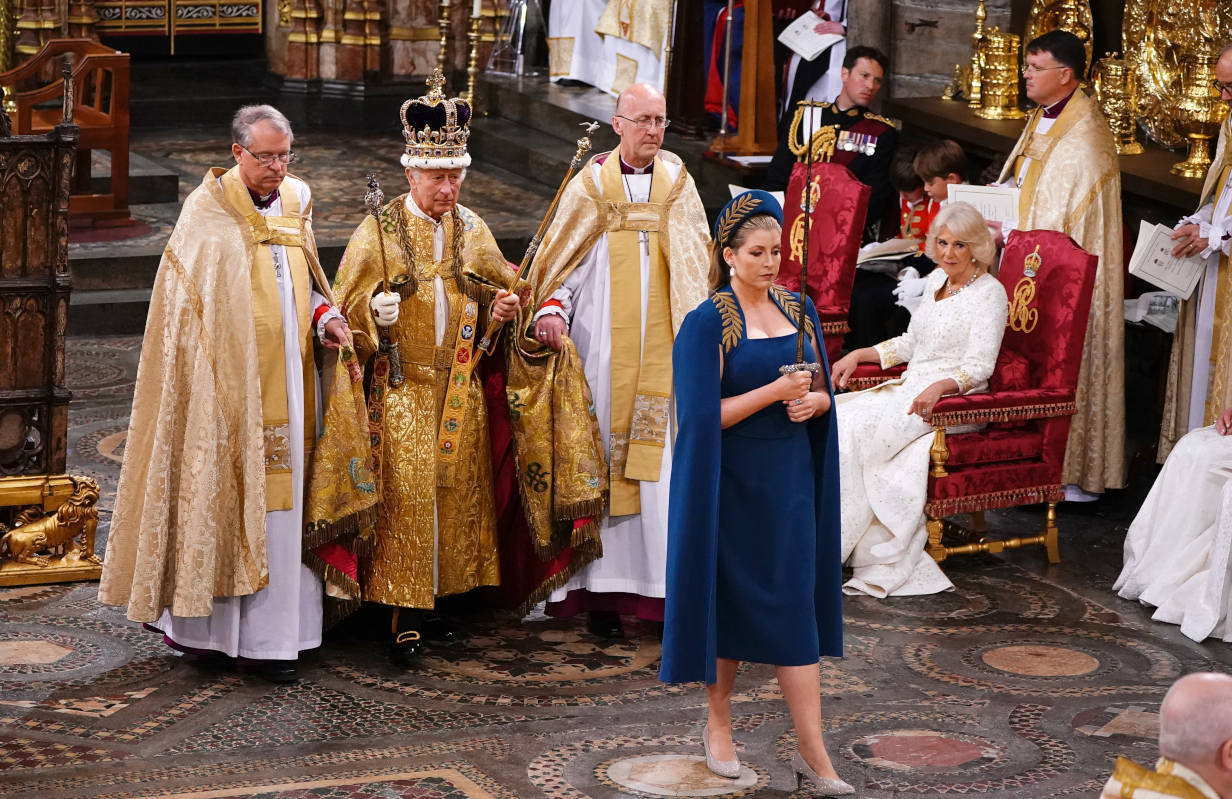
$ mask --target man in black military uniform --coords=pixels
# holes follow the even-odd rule
[[[880,89],[888,63],[887,57],[875,48],[857,45],[846,52],[841,73],[842,89],[835,103],[822,104],[820,125],[801,124],[795,132],[790,122],[798,109],[789,109],[784,128],[763,185],[766,191],[782,191],[786,189],[796,157],[792,152],[790,138],[793,132],[797,136],[796,149],[805,151],[804,131],[837,124],[839,130],[839,145],[830,161],[845,166],[862,182],[871,187],[871,191],[865,226],[865,241],[872,241],[880,223],[887,218],[892,226],[897,224],[898,212],[897,193],[890,180],[890,165],[899,141],[898,133],[891,121],[867,109]]]

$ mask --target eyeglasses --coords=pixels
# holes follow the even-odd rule
[[[1066,66],[1048,67],[1043,68],[1032,65],[1028,65],[1021,69],[1021,73],[1024,77],[1046,71],[1063,69],[1067,68]]]
[[[1221,94],[1228,93],[1232,94],[1232,84],[1227,84],[1223,83],[1217,79],[1211,80],[1211,85],[1218,90]]]
[[[277,154],[256,154],[243,145],[239,145],[242,149],[254,158],[259,166],[264,167],[270,167],[276,160],[282,164],[289,164],[297,160],[297,154],[294,152],[289,152]]]
[[[647,130],[653,128],[661,129],[665,130],[670,126],[671,120],[662,117],[658,117],[651,119],[632,119],[619,114],[615,116],[631,122],[640,130]]]

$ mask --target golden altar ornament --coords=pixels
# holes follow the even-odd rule
[[[94,554],[95,536],[98,520],[97,502],[100,492],[98,484],[90,478],[69,476],[65,478],[35,478],[50,488],[53,481],[68,479],[71,493],[63,497],[62,492],[54,493],[17,514],[11,526],[0,524],[0,585],[9,586],[98,579],[101,574],[102,560]],[[4,489],[16,489],[18,483],[30,482],[19,478],[4,484]],[[47,502],[58,499],[58,505]]]
[[[976,26],[972,36],[973,52],[970,68],[970,77],[966,92],[969,107],[978,109],[981,105],[983,55],[983,45],[986,34],[985,25],[987,15],[985,0],[979,0],[975,14]]]
[[[980,118],[996,120],[1022,119],[1026,114],[1018,107],[1019,53],[1020,38],[1016,35],[1001,32],[995,26],[985,37],[982,45],[983,59],[983,69],[980,107],[975,113]]]
[[[1182,93],[1177,103],[1177,130],[1189,141],[1189,158],[1171,167],[1171,172],[1184,177],[1201,179],[1205,177],[1211,165],[1210,142],[1217,136],[1220,127],[1228,113],[1228,106],[1222,101],[1220,91],[1214,87],[1215,75],[1214,69],[1219,59],[1219,49],[1213,40],[1217,34],[1213,13],[1203,13],[1202,41],[1186,58]]]
[[[1085,49],[1088,68],[1092,66],[1092,42],[1093,18],[1089,0],[1033,0],[1029,14],[1025,35],[1022,40],[1024,61],[1026,56],[1025,48],[1031,41],[1048,32],[1059,29],[1072,33],[1082,41]],[[1080,81],[1086,76],[1077,76]]]
[[[1143,145],[1135,140],[1137,124],[1137,75],[1136,64],[1115,54],[1107,54],[1093,70],[1093,82],[1097,101],[1113,133],[1118,155],[1135,155],[1144,153]]]
[[[1123,37],[1125,58],[1136,65],[1138,76],[1138,118],[1151,140],[1167,148],[1177,148],[1186,142],[1186,136],[1178,129],[1179,113],[1176,106],[1184,90],[1186,57],[1202,44],[1204,16],[1215,29],[1214,42],[1232,41],[1232,3],[1215,0],[1128,0],[1125,11]]]

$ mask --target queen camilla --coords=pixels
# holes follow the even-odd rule
[[[836,399],[841,487],[841,558],[854,569],[854,577],[844,585],[844,593],[876,596],[932,594],[954,587],[925,550],[927,539],[924,510],[927,487],[932,408],[943,395],[987,392],[1007,320],[1007,298],[1003,285],[989,272],[997,251],[983,217],[969,203],[951,203],[937,214],[926,243],[926,254],[941,266],[929,275],[924,297],[904,335],[849,353],[833,365],[835,386],[844,389],[859,363],[879,363],[882,368],[909,363],[902,377],[865,391],[841,395]],[[949,427],[948,433],[970,432],[977,426]]]

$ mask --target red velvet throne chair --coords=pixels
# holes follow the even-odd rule
[[[1068,235],[1052,231],[1014,232],[1006,244],[998,275],[1010,300],[1009,316],[999,357],[987,393],[943,397],[934,407],[932,420],[935,430],[926,506],[929,554],[939,562],[950,555],[989,552],[1035,544],[1045,545],[1050,563],[1059,563],[1055,506],[1063,498],[1062,471],[1086,333],[1098,258],[1080,249]],[[1045,531],[1037,536],[1001,540],[984,538],[983,511],[1043,502],[1048,504]],[[900,375],[905,367],[882,370],[874,364],[861,364],[849,382],[854,390],[867,389]],[[946,436],[946,425],[988,423],[982,431]],[[963,513],[972,515],[971,532],[945,523],[945,517]],[[960,546],[943,546],[942,534],[947,530],[968,543]]]
[[[812,164],[812,199],[813,211],[809,232],[809,268],[807,294],[814,301],[821,323],[825,349],[831,364],[838,359],[844,335],[848,332],[848,317],[856,266],[871,189],[860,181],[844,166],[825,162]],[[792,291],[799,291],[804,233],[803,198],[807,167],[805,163],[796,163],[793,168],[784,200],[784,221],[780,272],[777,282]]]

